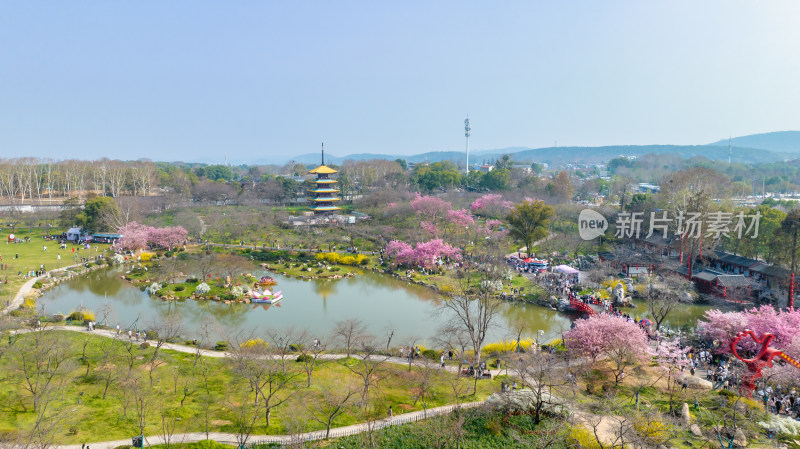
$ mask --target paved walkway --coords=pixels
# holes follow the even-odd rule
[[[116,331],[107,329],[96,329],[90,332],[83,326],[49,325],[45,325],[42,330],[53,331],[58,330],[85,333],[90,333],[98,336],[123,340],[128,340],[127,332],[123,331],[118,335]],[[199,351],[202,356],[217,358],[224,358],[231,355],[231,351],[217,351],[202,349],[195,347],[170,343],[164,343],[161,348],[184,353],[195,354]],[[376,354],[368,357],[371,360],[378,360],[394,364],[407,366],[409,362],[406,358],[381,355]],[[438,363],[432,360],[420,357],[412,361],[412,366],[419,367],[421,362],[428,364],[435,369],[442,369]],[[346,354],[327,353],[321,355],[318,359],[325,360],[339,360],[347,357]],[[443,370],[454,373],[458,373],[458,365],[446,365]],[[13,334],[34,332],[36,329],[20,329],[12,331]],[[488,370],[493,377],[499,374],[503,370]],[[294,352],[289,352],[285,356],[294,359],[298,354]],[[350,355],[356,359],[362,358],[357,353]],[[272,358],[279,359],[281,355],[273,355]]]
[[[417,421],[430,417],[451,413],[459,407],[454,405],[449,405],[405,414],[372,422],[373,430]],[[294,435],[251,435],[245,444],[262,443],[278,443],[283,445],[301,441],[309,441],[325,439],[326,430],[321,430]],[[170,440],[173,444],[195,442],[209,439],[217,442],[234,446],[238,444],[236,434],[215,432],[211,432],[207,435],[203,433],[189,433],[172,435]],[[332,428],[330,434],[330,438],[338,438],[357,434],[369,431],[368,423],[360,423],[354,425]],[[111,441],[86,443],[93,449],[112,449],[119,446],[131,444],[131,439]],[[164,444],[165,440],[162,435],[145,437],[145,444],[149,446]],[[484,402],[461,403],[460,408],[474,408],[484,404]],[[80,449],[81,445],[50,446],[55,449]]]
[[[0,314],[5,315],[11,311],[17,309],[22,305],[26,295],[32,290],[34,283],[40,280],[45,279],[51,276],[51,273],[66,271],[66,270],[84,265],[84,263],[80,263],[48,271],[44,275],[36,277],[30,279],[21,286],[14,298],[4,310],[0,311]]]

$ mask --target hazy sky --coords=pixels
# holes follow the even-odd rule
[[[318,151],[321,141],[333,155],[366,152],[401,154],[464,149],[463,120],[468,113],[472,121],[471,149],[488,149],[517,146],[636,144],[665,143],[683,144],[706,143],[729,136],[800,128],[800,1],[514,1],[510,2],[252,1],[98,1],[8,1],[0,3],[0,157],[21,156],[174,160],[220,160],[225,152],[234,161],[261,159],[281,161],[292,155]]]

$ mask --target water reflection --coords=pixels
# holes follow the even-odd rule
[[[380,336],[386,334],[388,328],[396,328],[396,341],[409,337],[432,338],[448,317],[438,311],[442,299],[430,289],[408,283],[390,276],[365,271],[356,277],[337,280],[299,280],[272,274],[279,283],[274,289],[283,291],[284,300],[277,304],[226,304],[213,301],[163,301],[151,296],[121,279],[122,271],[108,269],[68,281],[49,291],[38,301],[50,313],[69,313],[82,305],[98,313],[105,301],[113,306],[113,314],[123,328],[130,326],[141,329],[172,312],[178,316],[187,330],[186,338],[197,338],[204,328],[212,328],[210,338],[223,339],[232,334],[246,334],[255,329],[260,333],[273,328],[293,328],[307,329],[321,338],[330,333],[337,321],[352,318],[362,319],[372,333]],[[514,338],[516,328],[525,327],[524,336],[535,337],[538,330],[544,331],[545,340],[558,337],[570,327],[571,318],[554,310],[521,303],[504,303],[501,308],[497,323],[487,337],[488,341]],[[707,307],[699,306],[683,306],[673,317],[673,322],[693,323]],[[637,304],[637,309],[631,314],[645,316],[643,304]],[[253,270],[259,276],[266,272]]]

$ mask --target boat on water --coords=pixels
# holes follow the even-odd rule
[[[277,282],[274,278],[270,277],[264,276],[260,279],[261,280],[255,284],[258,286],[264,287],[267,286],[272,286],[277,285]]]
[[[283,299],[283,296],[281,290],[273,293],[268,290],[264,290],[260,292],[253,290],[251,293],[251,297],[250,302],[254,303],[273,304]]]

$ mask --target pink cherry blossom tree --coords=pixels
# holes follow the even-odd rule
[[[666,377],[670,412],[673,412],[673,400],[678,386],[677,382],[685,375],[684,370],[688,367],[690,363],[687,355],[691,349],[690,347],[681,347],[680,343],[677,339],[661,341],[655,351],[654,357],[659,369],[663,372]]]
[[[186,240],[188,233],[183,227],[179,226],[172,226],[174,227],[156,228],[152,229],[148,239],[151,246],[168,249],[172,249],[179,245],[183,244]]]
[[[469,209],[475,214],[490,217],[501,217],[508,213],[513,206],[512,201],[504,201],[501,194],[486,194],[473,201]]]
[[[413,247],[407,243],[395,240],[391,242],[386,246],[385,251],[388,256],[394,257],[396,262],[403,265],[430,268],[434,267],[438,260],[448,258],[452,260],[459,260],[461,256],[461,250],[445,243],[440,239],[433,239],[426,242],[420,242]]]
[[[424,221],[423,220],[420,224],[421,228],[430,234],[434,238],[438,236],[439,234],[439,230],[436,224],[430,222]]]
[[[574,327],[565,334],[565,346],[577,355],[588,357],[595,363],[599,358],[608,361],[609,370],[615,379],[615,384],[619,384],[626,369],[643,363],[650,357],[647,336],[644,330],[637,324],[622,317],[606,314],[602,314],[576,321]]]
[[[113,247],[115,250],[130,251],[135,251],[145,249],[147,246],[150,234],[154,228],[150,226],[145,225],[132,221],[118,229],[118,233],[122,235],[122,238],[117,241]]]
[[[415,198],[410,203],[411,208],[420,216],[427,221],[435,223],[439,219],[445,216],[446,214],[452,207],[451,203],[436,197],[425,195],[427,196],[422,196],[418,193],[416,193]]]
[[[447,220],[456,227],[467,228],[474,225],[475,221],[473,217],[470,212],[465,209],[459,209],[457,210],[451,210],[447,211]]]
[[[168,249],[171,249],[185,242],[187,238],[188,233],[183,227],[179,226],[160,228],[156,228],[138,223],[134,221],[127,224],[119,229],[117,232],[123,236],[114,246],[114,250],[132,251],[143,250],[149,246]]]

